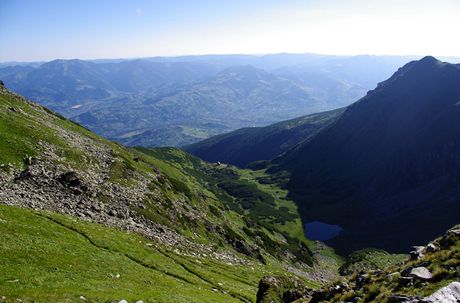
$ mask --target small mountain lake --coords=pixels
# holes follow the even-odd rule
[[[343,230],[341,226],[337,225],[329,224],[318,221],[314,221],[305,223],[305,233],[307,238],[313,240],[317,240],[324,241],[329,240],[335,237]]]

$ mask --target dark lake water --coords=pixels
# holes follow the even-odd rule
[[[317,221],[313,221],[305,224],[305,227],[306,237],[312,240],[316,240],[325,241],[333,238],[339,234],[342,230],[342,229],[343,228],[338,225],[329,224]]]

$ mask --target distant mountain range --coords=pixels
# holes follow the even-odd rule
[[[348,252],[365,247],[378,247],[393,251],[407,251],[409,244],[424,243],[460,221],[460,66],[439,61],[431,56],[407,64],[357,102],[349,106],[345,110],[314,115],[258,129],[245,129],[213,138],[191,146],[186,149],[211,161],[222,159],[244,167],[249,161],[272,159],[270,171],[274,179],[284,180],[288,189],[298,205],[304,222],[318,221],[341,226],[343,231],[329,242],[343,252]],[[270,140],[282,146],[272,153],[269,146]],[[229,146],[229,155],[223,152],[225,146]],[[295,126],[289,130],[286,126],[293,122]],[[315,124],[317,118],[324,123]]]
[[[167,58],[151,58],[131,60],[57,60],[45,63],[15,64],[0,68],[0,77],[8,87],[46,106],[108,138],[128,145],[159,146],[163,145],[178,146],[189,144],[209,137],[243,127],[263,126],[302,115],[343,107],[361,97],[378,83],[388,77],[398,67],[409,61],[410,57],[372,56],[359,56],[351,57],[308,54],[280,54],[267,56],[235,55],[188,56]]]

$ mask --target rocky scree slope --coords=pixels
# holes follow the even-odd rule
[[[168,149],[160,151],[128,149],[99,137],[86,129],[54,113],[11,92],[0,85],[0,204],[57,212],[139,234],[182,257],[194,257],[229,264],[250,266],[257,263],[267,270],[283,268],[283,263],[302,272],[312,270],[309,266],[313,264],[312,255],[303,236],[293,235],[278,228],[284,222],[275,222],[270,209],[275,213],[280,211],[268,194],[241,181],[237,170],[227,166],[217,167],[205,163],[176,149]],[[240,197],[234,183],[252,198],[248,200]],[[243,208],[245,203],[270,212],[264,214],[254,211],[249,207]],[[298,220],[297,212],[290,212],[291,217],[285,221]],[[226,180],[226,186],[218,185]]]

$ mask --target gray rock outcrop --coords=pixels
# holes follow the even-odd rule
[[[434,293],[430,296],[425,298],[422,302],[425,303],[456,303],[460,302],[460,282],[453,282],[448,285],[447,286],[440,289]]]
[[[392,295],[388,297],[387,303],[456,303],[460,302],[460,282],[453,282],[448,285],[440,289],[429,296],[424,298],[421,298],[396,294]]]
[[[430,280],[432,277],[432,273],[425,267],[417,267],[410,270],[409,276],[417,279],[426,280]]]

